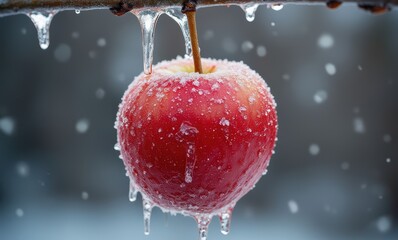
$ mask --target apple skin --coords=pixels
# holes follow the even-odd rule
[[[163,62],[153,67],[153,73],[149,75],[141,74],[135,79],[126,92],[119,107],[116,124],[118,141],[120,145],[121,155],[129,176],[143,196],[164,210],[189,214],[216,214],[235,203],[252,188],[266,170],[275,145],[278,126],[274,100],[264,80],[256,73],[243,63],[206,59],[201,60],[206,74],[193,73],[192,59],[179,58],[168,62]]]

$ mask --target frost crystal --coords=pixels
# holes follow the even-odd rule
[[[230,124],[229,120],[228,120],[223,117],[220,121],[220,123],[219,121],[220,125],[225,126],[230,126]]]

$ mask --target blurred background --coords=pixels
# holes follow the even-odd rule
[[[237,6],[199,9],[197,17],[202,56],[243,61],[263,76],[271,88],[278,104],[279,126],[279,141],[268,172],[250,193],[238,202],[233,218],[231,233],[227,237],[220,234],[218,220],[214,218],[210,228],[209,239],[241,240],[248,239],[398,239],[398,14],[396,10],[378,17],[349,4],[333,11],[323,6],[303,6],[287,5],[279,12],[259,6],[254,23],[246,21],[243,11]],[[128,181],[122,163],[113,147],[116,141],[116,132],[113,126],[120,98],[132,79],[142,71],[141,31],[137,20],[131,13],[119,18],[104,9],[77,14],[73,11],[61,12],[55,17],[51,26],[51,44],[47,50],[40,50],[35,29],[29,18],[23,15],[0,18],[0,239],[9,240],[97,239],[155,240],[198,239],[196,225],[192,219],[180,216],[171,217],[154,209],[150,236],[143,236],[142,206],[139,200],[132,205],[128,200]],[[164,14],[159,20],[156,33],[155,62],[183,55],[185,50],[182,35],[177,24]]]

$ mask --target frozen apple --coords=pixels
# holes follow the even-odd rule
[[[266,83],[258,74],[241,62],[202,59],[203,74],[195,73],[192,59],[179,58],[175,60],[163,62],[153,67],[153,73],[149,75],[141,74],[134,80],[125,93],[120,105],[116,123],[118,142],[122,158],[131,181],[131,199],[135,198],[134,194],[138,191],[142,193],[148,224],[151,207],[156,205],[165,211],[175,212],[193,216],[200,222],[208,223],[213,215],[218,215],[227,225],[233,207],[237,201],[251,189],[266,170],[274,148],[278,126],[274,100]]]

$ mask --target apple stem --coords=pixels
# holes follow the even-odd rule
[[[195,72],[202,74],[203,73],[201,60],[199,44],[196,25],[196,1],[187,1],[187,3],[185,3],[183,7],[182,12],[186,14],[187,17],[190,34],[191,43],[192,49],[192,53],[194,62]]]

